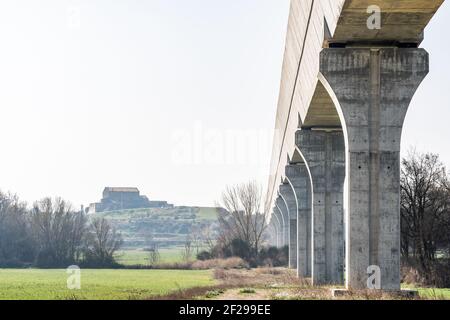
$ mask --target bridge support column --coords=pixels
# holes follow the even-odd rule
[[[345,176],[345,150],[343,133],[339,131],[330,132],[311,130],[301,130],[296,133],[296,143],[302,153],[310,172],[312,181],[312,245],[313,249],[312,258],[312,280],[314,285],[329,284],[344,284],[344,278],[343,270],[344,262],[343,192]]]
[[[283,199],[280,194],[276,202],[276,206],[278,209],[282,218],[283,222],[283,232],[282,230],[283,237],[282,246],[288,246],[289,244],[289,210],[286,203],[284,199]]]
[[[289,217],[289,234],[288,241],[289,251],[289,268],[293,269],[297,268],[297,211],[298,213],[297,206],[296,196],[293,189],[289,183],[287,183],[280,186],[280,193],[286,203],[288,209]]]
[[[274,242],[275,247],[279,248],[281,243],[280,241],[281,237],[280,230],[281,232],[281,225],[278,215],[275,209],[272,214],[272,217],[275,234],[275,244]]]
[[[327,88],[341,113],[341,119],[346,135],[348,198],[346,247],[347,288],[366,289],[400,290],[400,142],[403,123],[410,102],[417,88],[428,72],[428,54],[424,49],[404,48],[359,49],[353,48],[323,49],[321,55],[320,70]],[[367,281],[378,276],[381,281]]]
[[[276,229],[274,220],[273,216],[267,227],[268,243],[269,246],[271,247],[276,246]]]
[[[277,206],[276,205],[274,210],[279,222],[279,246],[280,248],[284,246],[285,246],[285,220],[283,216],[281,209]]]
[[[302,163],[295,164],[286,166],[286,170],[285,173],[294,188],[296,194],[298,206],[297,220],[296,221],[297,225],[295,229],[296,230],[297,244],[297,273],[298,277],[303,278],[311,277],[311,195],[311,184],[309,175],[305,164]]]

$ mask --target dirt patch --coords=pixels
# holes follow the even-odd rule
[[[327,286],[315,287],[311,286],[310,279],[298,279],[295,272],[296,271],[284,268],[260,268],[256,269],[218,269],[214,271],[214,277],[219,282],[216,286],[194,288],[178,291],[164,296],[154,297],[151,299],[182,300],[192,299],[221,300],[328,300],[332,299],[341,300],[388,300],[399,299],[399,297],[390,295],[384,293],[362,292],[351,292],[347,295],[337,298],[333,298],[331,294],[331,289],[336,287]]]

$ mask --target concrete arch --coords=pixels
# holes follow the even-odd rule
[[[346,281],[346,285],[348,288],[349,270],[349,254],[348,256],[349,248],[349,227],[348,229],[350,216],[349,215],[351,211],[350,205],[348,201],[349,187],[349,183],[348,179],[349,175],[349,161],[348,157],[349,151],[349,139],[346,121],[343,112],[342,108],[336,95],[334,91],[331,86],[323,75],[320,71],[318,75],[318,80],[322,85],[324,87],[333,103],[334,106],[339,117],[344,137],[345,153],[345,171],[344,194],[344,220],[345,244],[345,255],[344,272]]]
[[[282,193],[280,191],[278,194],[283,201],[284,205],[286,208],[287,212],[287,216],[290,217],[291,213],[290,215],[290,210],[286,200]]]
[[[298,198],[296,192],[295,187],[289,179],[286,171],[285,174],[284,183],[280,187],[280,192],[283,198],[288,209],[289,227],[288,233],[289,245],[289,267],[293,269],[297,269],[297,246],[298,238],[297,225],[299,210]]]
[[[343,202],[343,194],[345,175],[345,145],[343,141],[344,137],[341,131],[342,125],[336,107],[327,91],[320,81],[316,79],[316,87],[301,129],[296,133],[295,142],[297,157],[302,159],[305,164],[310,180],[312,199],[311,230],[312,238],[312,272],[314,284],[340,284],[343,280],[344,251]],[[338,235],[336,241],[331,237]],[[331,179],[337,179],[333,183]]]
[[[281,198],[285,208],[286,208],[286,215],[283,214],[283,218],[285,219],[285,224],[286,222],[284,233],[285,240],[285,244],[289,246],[289,241],[290,241],[289,237],[290,231],[290,222],[289,224],[290,216],[290,210],[287,202],[285,198],[282,193],[279,190],[278,195]]]
[[[294,196],[295,201],[296,205],[296,211],[295,215],[297,216],[298,214],[299,205],[298,200],[297,194],[293,185],[289,178],[286,175],[285,180],[290,187]],[[297,217],[295,218],[297,219]]]
[[[273,220],[272,218],[267,227],[267,229],[269,237],[269,246],[276,246],[277,244],[277,232],[275,222],[274,218]]]
[[[276,246],[279,247],[281,246],[281,241],[282,237],[281,233],[282,229],[282,225],[279,218],[278,217],[278,216],[274,211],[273,215],[278,226],[278,229],[275,230],[276,234]]]
[[[285,246],[287,244],[286,241],[286,236],[285,232],[287,224],[285,217],[285,214],[284,216],[281,209],[276,203],[275,207],[278,211],[279,215],[281,216],[282,224],[282,228],[281,232],[282,238],[282,246]]]
[[[314,266],[314,244],[313,240],[314,228],[314,206],[312,205],[314,202],[314,192],[312,177],[310,169],[308,163],[305,158],[303,154],[296,144],[295,146],[295,152],[296,156],[300,158],[302,163],[304,163],[306,169],[308,174],[310,190],[311,206],[311,212],[309,229],[311,239],[310,240],[310,264],[309,266],[310,270],[310,274],[308,275],[312,275]]]

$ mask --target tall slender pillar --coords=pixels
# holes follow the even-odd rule
[[[267,241],[269,246],[271,247],[276,246],[276,228],[274,224],[274,219],[272,216],[272,218],[268,224],[267,227]]]
[[[429,64],[428,55],[425,50],[413,48],[371,48],[367,49],[347,48],[323,49],[321,55],[320,70],[326,81],[327,89],[334,94],[343,117],[346,132],[348,192],[347,235],[346,234],[347,288],[362,289],[367,288],[369,276],[373,276],[373,270],[378,271],[381,282],[379,289],[390,290],[400,290],[400,142],[403,123],[410,102],[416,90],[428,72]]]
[[[277,197],[276,205],[279,210],[282,216],[284,228],[283,226],[283,246],[287,246],[289,243],[289,210],[285,201],[280,194],[278,198]]]
[[[343,132],[337,131],[300,130],[296,135],[296,143],[303,155],[310,172],[312,181],[312,223],[313,227],[312,238],[313,251],[312,256],[312,279],[314,285],[329,284],[344,284],[344,254],[343,195],[345,175],[345,150]]]
[[[282,237],[282,233],[281,235],[282,229],[282,223],[280,220],[279,215],[277,212],[277,210],[274,210],[273,215],[275,229],[276,235],[276,241],[275,245],[277,248],[281,247]]]
[[[289,244],[289,268],[293,269],[297,268],[297,211],[298,213],[297,205],[296,196],[293,189],[290,184],[287,182],[280,186],[280,193],[286,204],[288,208],[289,218]]]
[[[283,216],[283,214],[280,208],[276,205],[274,209],[274,211],[278,219],[280,228],[279,231],[280,238],[279,243],[279,247],[281,247],[285,246],[285,224],[285,220]]]
[[[286,166],[286,169],[285,173],[293,187],[296,194],[298,206],[297,221],[297,225],[296,229],[297,233],[297,275],[301,278],[311,277],[311,257],[312,259],[311,250],[311,184],[309,175],[305,163],[299,163]]]

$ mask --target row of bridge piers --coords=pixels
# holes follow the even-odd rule
[[[403,124],[409,104],[417,88],[428,72],[428,55],[425,50],[417,48],[371,46],[360,47],[326,48],[322,50],[316,92],[310,104],[321,103],[320,108],[311,105],[308,109],[317,111],[319,116],[313,125],[300,121],[295,137],[295,150],[289,160],[277,192],[278,197],[274,199],[269,229],[271,246],[289,246],[289,267],[297,270],[298,277],[311,278],[312,285],[342,285],[354,289],[369,289],[400,290],[400,143]],[[320,120],[320,110],[327,102],[339,117],[340,126],[330,126]]]

